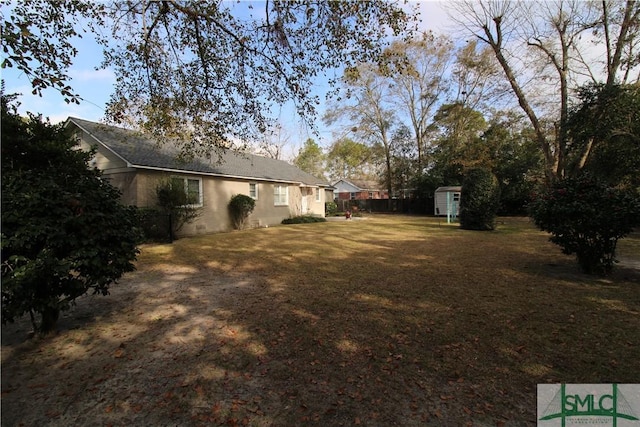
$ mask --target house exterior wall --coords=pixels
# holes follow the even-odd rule
[[[320,187],[309,187],[285,183],[258,181],[201,175],[195,173],[154,170],[128,167],[126,162],[100,145],[92,163],[103,172],[103,177],[122,192],[121,200],[124,204],[142,207],[156,207],[156,188],[161,181],[173,177],[180,177],[201,180],[202,203],[200,216],[190,224],[185,224],[177,234],[182,236],[229,231],[233,230],[228,208],[231,197],[237,194],[250,195],[250,184],[255,184],[257,188],[257,196],[255,208],[248,218],[248,227],[260,227],[278,225],[282,220],[291,216],[304,215],[324,216],[325,190]],[[276,185],[287,186],[288,198],[286,205],[276,206],[274,199],[274,189]],[[77,135],[80,139],[80,147],[85,150],[90,150],[89,137],[79,130]]]
[[[99,146],[91,163],[91,165],[102,171],[103,177],[107,180],[122,193],[121,198],[122,203],[126,205],[142,206],[138,204],[138,186],[136,170],[128,167],[125,161],[124,161],[111,152]],[[79,147],[84,151],[88,151],[95,147],[88,142],[92,139],[82,131],[77,129],[75,135],[79,140]]]

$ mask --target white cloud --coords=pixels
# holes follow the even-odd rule
[[[110,69],[101,69],[97,70],[93,69],[71,69],[69,75],[73,80],[85,83],[86,82],[100,81],[115,82],[115,76],[114,72]]]

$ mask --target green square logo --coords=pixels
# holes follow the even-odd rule
[[[640,427],[640,384],[539,384],[537,388],[537,414],[538,426],[547,427],[560,427],[586,425],[593,427],[597,426],[630,427]]]

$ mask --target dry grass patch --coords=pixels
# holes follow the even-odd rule
[[[640,382],[640,274],[634,263],[640,261],[640,238],[637,234],[619,244],[623,262],[613,276],[604,279],[581,275],[573,259],[566,257],[525,219],[506,218],[495,232],[466,232],[435,218],[377,216],[363,220],[287,226],[183,239],[171,245],[144,246],[136,272],[123,279],[108,298],[86,297],[63,319],[59,335],[23,342],[27,321],[3,329],[2,425],[75,425],[94,424],[109,425],[297,425],[303,423],[323,425],[535,425],[536,383]]]

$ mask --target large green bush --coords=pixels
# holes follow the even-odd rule
[[[255,200],[249,196],[242,194],[237,194],[232,197],[228,206],[233,226],[236,229],[243,229],[249,214],[255,209]]]
[[[462,187],[460,206],[460,224],[463,229],[474,230],[493,230],[495,227],[495,221],[496,213],[499,207],[500,199],[500,189],[496,177],[492,174],[490,170],[483,168],[474,168],[465,171]]]
[[[62,125],[52,125],[35,115],[23,120],[2,98],[2,240],[1,244],[2,300],[2,323],[10,322],[26,313],[30,314],[35,331],[47,332],[55,328],[60,311],[68,309],[75,299],[88,292],[106,295],[110,285],[126,272],[134,269],[132,262],[138,253],[137,244],[139,238],[135,209],[121,206],[119,191],[102,178],[99,171],[87,166],[93,154],[77,150],[75,141],[66,134]],[[36,313],[42,317],[38,325]]]
[[[560,246],[565,254],[576,254],[578,262],[585,273],[608,274],[614,266],[617,241],[630,233],[634,227],[640,225],[640,196],[629,191],[611,188],[591,176],[584,175],[577,178],[569,178],[558,182],[536,195],[530,205],[530,215],[539,228],[552,234],[550,240]]]
[[[337,204],[333,201],[330,201],[325,203],[325,212],[326,216],[334,216],[337,212],[337,208],[338,208]]]

